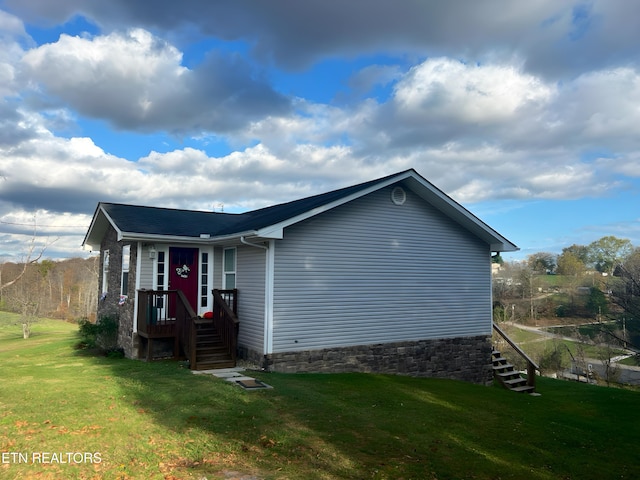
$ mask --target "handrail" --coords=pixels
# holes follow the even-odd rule
[[[535,387],[535,381],[536,371],[540,371],[540,368],[519,346],[508,337],[508,336],[497,324],[493,323],[493,327],[512,348],[526,361],[527,365],[527,385]]]
[[[213,289],[213,322],[229,354],[235,363],[237,355],[237,341],[239,326],[239,321],[237,317],[237,311],[238,293],[237,289],[225,290]]]
[[[196,368],[196,352],[197,334],[195,321],[198,317],[184,294],[181,290],[177,290],[177,295],[180,301],[176,301],[176,316],[178,319],[178,330],[177,334],[180,340],[183,350],[189,361],[190,368]]]
[[[137,291],[138,297],[137,332],[150,339],[159,338],[174,338],[174,355],[179,356],[179,345],[182,344],[183,350],[190,358],[195,350],[195,328],[192,324],[197,315],[181,290],[151,290],[141,289]]]

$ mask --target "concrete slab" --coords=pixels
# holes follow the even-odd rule
[[[240,367],[233,367],[235,368],[217,369],[194,371],[191,373],[198,374],[208,374],[225,380],[229,382],[234,383],[246,390],[272,389],[273,387],[252,377],[244,375],[244,370]]]

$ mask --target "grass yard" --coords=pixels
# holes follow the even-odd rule
[[[34,325],[32,338],[24,341],[15,317],[0,312],[0,360],[3,366],[0,388],[0,479],[82,479],[220,479],[589,479],[640,478],[640,459],[636,451],[640,443],[640,392],[543,379],[539,382],[540,397],[518,395],[496,387],[486,387],[446,380],[359,374],[313,375],[251,374],[273,386],[273,390],[248,391],[207,375],[193,375],[174,361],[153,363],[88,356],[73,349],[77,326],[45,319]],[[68,463],[54,462],[54,455],[63,460]]]

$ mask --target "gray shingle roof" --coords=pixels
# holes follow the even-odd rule
[[[102,208],[121,232],[154,235],[161,235],[185,237],[198,237],[202,234],[207,234],[212,237],[230,235],[257,230],[286,220],[366,189],[397,175],[395,174],[375,180],[317,195],[240,214],[222,213],[141,206],[113,203],[100,203],[98,208]]]
[[[170,237],[184,239],[205,237],[222,241],[230,237],[254,234],[266,238],[279,238],[277,233],[287,226],[333,207],[379,188],[401,182],[435,207],[490,245],[493,251],[515,251],[519,248],[502,236],[421,176],[415,170],[411,169],[378,179],[293,201],[238,214],[151,207],[111,203],[100,203],[82,245],[95,246],[100,244],[110,222],[123,238]]]

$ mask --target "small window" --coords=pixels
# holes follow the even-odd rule
[[[108,277],[109,271],[110,251],[105,249],[102,253],[103,264],[102,281],[102,291],[105,295],[108,291]]]
[[[209,257],[207,252],[202,252],[201,255],[201,301],[200,306],[204,308],[208,307],[208,269]]]
[[[123,296],[127,296],[128,292],[128,282],[130,263],[130,252],[131,248],[129,244],[122,247],[122,269],[121,286],[121,290],[120,294]]]
[[[157,265],[156,286],[157,290],[163,290],[165,283],[165,251],[157,251]]]
[[[224,250],[223,269],[223,289],[236,289],[236,248],[228,248]]]

